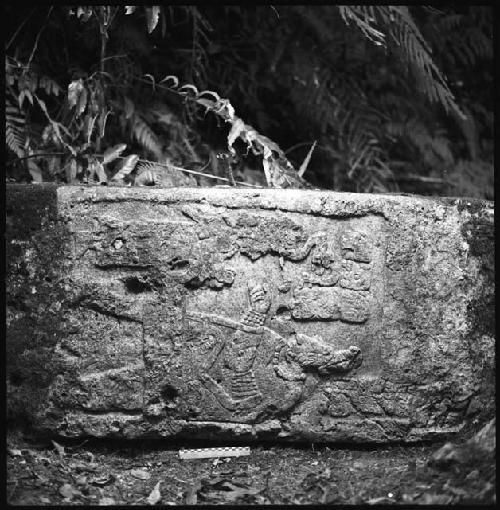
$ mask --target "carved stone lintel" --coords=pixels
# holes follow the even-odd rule
[[[7,186],[6,277],[7,325],[6,348],[7,415],[12,423],[28,421],[46,435],[131,438],[170,437],[225,440],[264,437],[289,441],[402,442],[441,438],[480,416],[494,414],[495,364],[494,204],[472,199],[273,190],[217,189],[163,189],[56,186],[47,184]]]

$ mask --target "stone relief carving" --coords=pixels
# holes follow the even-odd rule
[[[317,287],[319,288],[304,287],[300,287],[293,290],[290,306],[292,318],[298,320],[341,320],[345,322],[356,323],[363,323],[369,318],[370,308],[370,301],[368,296],[363,293],[336,287],[331,288]]]
[[[305,285],[331,286],[336,285],[339,279],[340,275],[338,264],[338,258],[335,253],[335,249],[333,239],[329,239],[326,233],[321,232],[307,240],[310,244],[314,243],[311,251],[311,255],[309,267],[309,271],[303,272],[303,281]]]
[[[309,257],[307,268],[302,275],[302,286],[334,286],[338,284],[342,287],[354,290],[370,290],[372,268],[370,243],[365,233],[352,230],[344,230],[338,239],[325,232],[318,232],[308,237],[305,243],[298,248],[279,250],[280,256],[292,261],[304,260]]]
[[[342,262],[342,267],[343,269],[339,284],[343,288],[355,290],[369,290],[371,283],[371,263],[365,264],[359,263],[349,259],[344,259]]]
[[[324,229],[309,235],[304,227],[286,218],[275,224],[274,219],[241,214],[229,218],[219,230],[199,217],[196,228],[210,229],[210,235],[191,241],[180,236],[168,239],[167,273],[171,284],[178,285],[172,305],[175,309],[166,320],[151,315],[153,321],[146,347],[148,365],[151,369],[148,381],[147,403],[148,416],[158,417],[164,412],[169,418],[205,422],[250,423],[255,424],[285,416],[299,403],[308,399],[325,378],[337,379],[360,367],[362,360],[361,349],[354,345],[367,334],[364,326],[374,305],[371,286],[373,266],[378,262],[372,253],[372,233],[353,230],[350,224],[325,224]],[[340,321],[346,323],[340,328],[334,326],[298,325],[298,321]],[[165,402],[161,388],[166,385],[175,388],[180,396],[178,400]],[[233,310],[241,301],[243,291],[249,304],[239,320],[233,316]],[[169,324],[164,334],[158,331],[158,323]],[[346,324],[361,325],[362,329],[352,329]],[[149,407],[157,405],[158,411],[150,412]],[[180,321],[179,331],[175,330],[175,321]],[[257,281],[245,281],[258,275]]]
[[[212,350],[212,355],[207,357],[200,365],[199,378],[204,388],[214,396],[218,403],[236,419],[247,421],[255,420],[257,415],[267,407],[279,411],[296,403],[300,398],[303,383],[308,373],[315,373],[322,376],[348,372],[360,366],[362,361],[361,351],[358,347],[352,346],[346,349],[336,349],[319,337],[311,337],[301,334],[286,338],[267,327],[272,302],[269,288],[266,283],[251,281],[248,285],[249,308],[239,322],[221,316],[191,312],[188,317],[193,320],[207,322],[228,328],[233,331]],[[260,387],[259,374],[266,370],[267,385],[273,376],[292,383],[288,402],[278,403],[271,403],[266,399],[265,388]],[[260,350],[268,352],[263,359]],[[264,359],[267,363],[262,367]]]
[[[367,238],[366,234],[353,230],[346,230],[341,237],[341,243],[342,255],[344,259],[367,263],[371,262],[371,251],[369,242]]]
[[[339,320],[352,323],[364,323],[370,316],[370,293],[373,267],[370,241],[365,233],[353,230],[345,230],[336,236],[329,235],[325,232],[318,232],[309,237],[300,249],[284,254],[290,261],[305,260],[306,269],[298,280],[287,286],[279,285],[280,292],[289,294],[288,306],[291,311],[291,317],[296,320]]]

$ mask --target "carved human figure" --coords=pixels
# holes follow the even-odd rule
[[[234,332],[216,355],[221,367],[219,381],[210,374],[210,367],[205,365],[206,370],[200,372],[199,379],[225,409],[240,417],[253,412],[260,406],[265,405],[265,400],[256,377],[254,365],[260,349],[270,350],[275,376],[287,381],[299,381],[305,379],[306,372],[315,372],[322,376],[340,372],[347,372],[360,366],[362,361],[361,352],[358,347],[352,346],[347,349],[335,349],[318,337],[310,337],[298,334],[296,339],[287,339],[265,326],[271,306],[271,295],[268,287],[265,283],[249,282],[248,286],[249,308],[239,323],[229,320],[224,321],[219,318],[218,323],[230,327]],[[293,396],[294,400],[300,396],[300,390]]]
[[[252,331],[264,324],[271,305],[271,300],[269,290],[266,284],[262,284],[255,282],[248,282],[248,293],[250,305],[241,322],[241,328],[236,329],[229,342],[226,343],[221,352],[223,369],[226,379],[224,385],[217,382],[207,373],[200,374],[200,378],[226,409],[236,411],[253,407],[262,399],[253,370],[253,366],[259,345],[262,339],[262,331]]]
[[[224,381],[219,383],[207,373],[200,373],[199,377],[207,389],[211,391],[223,407],[232,411],[239,411],[254,407],[262,400],[262,395],[258,387],[253,368],[254,363],[261,338],[257,335],[237,330],[232,338],[224,347],[221,354],[222,358],[222,372]]]

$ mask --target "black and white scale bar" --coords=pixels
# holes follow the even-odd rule
[[[196,459],[211,458],[230,457],[234,457],[245,456],[250,455],[250,447],[222,447],[218,448],[211,448],[189,449],[183,449],[179,450],[179,459]]]

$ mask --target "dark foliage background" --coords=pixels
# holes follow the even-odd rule
[[[146,171],[162,169],[174,176],[173,184],[212,185],[219,181],[195,174],[185,175],[178,168],[217,176],[225,175],[218,152],[235,147],[234,177],[244,183],[265,185],[262,160],[288,161],[298,170],[316,140],[304,177],[315,186],[342,191],[399,191],[493,198],[493,7],[454,5],[440,7],[368,6],[93,6],[81,7],[11,4],[4,7],[6,35],[6,118],[7,178],[14,181],[102,182],[131,183]],[[217,94],[200,94],[204,89]]]

